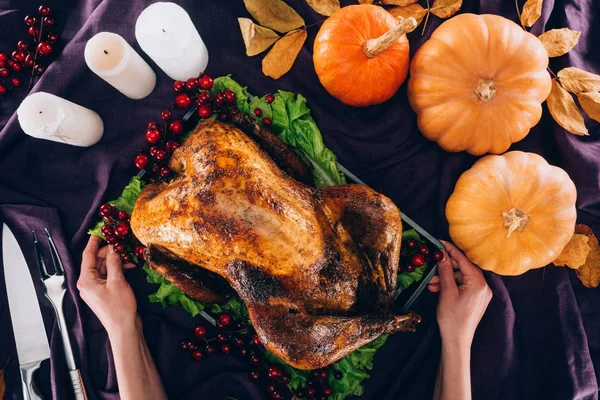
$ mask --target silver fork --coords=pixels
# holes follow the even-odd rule
[[[62,340],[67,364],[76,400],[87,400],[87,396],[80,372],[77,367],[71,345],[63,310],[63,302],[66,291],[64,271],[63,265],[53,240],[47,228],[45,230],[49,244],[51,256],[55,272],[53,275],[49,274],[42,257],[35,231],[32,231],[37,263],[39,270],[45,289],[45,294],[52,304],[56,313],[58,325]]]

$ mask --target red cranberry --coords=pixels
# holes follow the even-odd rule
[[[230,325],[232,321],[232,319],[231,315],[227,313],[224,313],[219,316],[219,322],[225,327]]]
[[[243,346],[244,342],[240,337],[235,337],[233,340],[235,346],[239,347]]]
[[[224,94],[226,103],[231,104],[235,103],[236,99],[235,93],[233,91],[229,90],[225,90]]]
[[[165,121],[167,121],[171,120],[173,115],[171,111],[169,110],[163,110],[161,113],[161,119]]]
[[[59,37],[58,33],[54,33],[53,31],[53,33],[49,33],[47,39],[51,44],[55,44],[58,41]]]
[[[5,61],[1,60],[0,61],[0,68],[3,68],[7,66],[5,65],[7,65]]]
[[[127,249],[125,244],[121,242],[114,244],[114,251],[119,254],[120,254],[126,251],[126,249]]]
[[[120,257],[122,261],[128,263],[126,262],[131,262],[132,258],[131,254],[129,253],[122,253],[121,252]]]
[[[216,338],[219,343],[223,343],[227,342],[228,338],[225,334],[221,333],[220,333],[218,334],[217,334]]]
[[[198,347],[195,342],[191,341],[188,341],[187,344],[189,350],[193,350],[192,351],[197,349]]]
[[[2,95],[6,94],[7,90],[5,86],[1,84],[0,85],[0,95]]]
[[[166,148],[167,152],[172,152],[178,148],[179,147],[179,143],[176,141],[167,141],[165,145],[165,150]]]
[[[207,331],[205,327],[201,325],[196,325],[194,328],[194,335],[199,338],[201,339],[205,338]]]
[[[43,20],[45,26],[50,27],[54,26],[56,22],[55,18],[52,16],[46,16]]]
[[[147,131],[146,134],[146,138],[149,143],[151,143],[155,144],[159,142],[162,136],[159,130],[157,129],[152,129],[154,130]]]
[[[162,161],[166,158],[167,154],[167,153],[165,150],[161,149],[157,150],[156,149],[155,156],[156,160],[161,161]]]
[[[207,75],[203,75],[198,81],[199,86],[203,89],[206,90],[208,90],[212,88],[214,84],[214,83],[213,79],[209,76]]]
[[[227,113],[220,113],[219,116],[219,120],[223,121],[227,121],[229,117]]]
[[[314,397],[315,393],[315,389],[311,387],[309,389],[308,387],[306,392],[308,397],[311,398],[309,397]]]
[[[206,105],[201,105],[198,109],[198,114],[201,118],[205,119],[210,117],[212,113],[212,111],[210,107]]]
[[[45,5],[40,5],[38,9],[39,14],[45,17],[49,15],[50,15],[51,11],[49,7]]]
[[[232,350],[231,345],[227,343],[226,343],[222,345],[221,348],[222,353],[226,354],[230,354]]]
[[[15,50],[12,54],[11,56],[14,61],[19,62],[23,62],[25,58],[25,55],[23,51],[21,50]]]
[[[406,266],[406,272],[414,272],[415,270],[415,265],[414,267],[411,263],[411,265]]]
[[[13,63],[11,67],[12,67],[12,69],[16,72],[20,72],[22,69],[22,65],[19,63]],[[27,58],[29,56],[26,56],[26,60]]]
[[[232,117],[236,116],[239,112],[240,112],[238,108],[234,107],[229,110],[229,116]]]
[[[182,341],[180,345],[181,349],[185,351],[189,350],[188,345],[188,341],[184,341],[186,340]]]
[[[254,115],[258,116],[259,118],[262,114],[262,110],[259,108],[255,108],[253,111]]]
[[[398,264],[398,268],[397,273],[400,274],[404,272],[405,268],[401,263],[399,266]]]
[[[215,350],[214,346],[210,345],[206,345],[205,347],[205,351],[206,355],[210,355],[214,354],[216,350]]]
[[[148,123],[147,130],[154,130],[159,128],[158,123],[156,121],[152,121]]]
[[[168,167],[161,167],[159,171],[159,173],[162,177],[166,177],[170,175],[171,171]]]
[[[323,389],[323,394],[326,396],[331,396],[333,394],[333,390],[329,387],[328,386],[324,386]]]
[[[175,92],[181,92],[183,91],[185,87],[185,83],[182,81],[178,80],[173,83],[173,88]]]
[[[269,378],[274,379],[278,378],[280,377],[282,373],[280,368],[274,365],[272,365],[268,367],[267,373]]]
[[[110,216],[105,216],[102,218],[105,223],[108,224],[114,224],[115,222],[114,218]]]
[[[441,262],[444,258],[444,254],[442,251],[438,250],[437,250],[433,252],[433,257],[436,262]]]
[[[45,72],[45,67],[43,65],[37,64],[36,64],[34,68],[35,68],[35,72],[39,75],[43,74],[44,70]]]
[[[319,371],[319,376],[322,380],[326,380],[328,376],[328,374],[326,370],[324,369],[320,370]]]
[[[31,27],[37,24],[37,17],[29,15],[27,15],[24,20],[24,21],[26,25]]]
[[[50,43],[46,42],[42,42],[38,44],[37,49],[38,53],[39,53],[42,55],[47,56],[51,54],[52,52],[52,46]]]
[[[113,244],[113,245],[117,243],[119,239],[114,236],[110,236],[106,237],[105,235],[105,239],[108,244]]]
[[[259,380],[260,378],[260,372],[257,370],[253,370],[255,371],[251,371],[250,374],[251,379],[255,380]]]
[[[224,94],[220,93],[217,93],[215,96],[215,102],[220,105],[221,105],[225,103],[225,98]]]
[[[199,106],[208,104],[211,101],[212,97],[209,92],[203,92],[198,95],[198,97],[196,103]]]
[[[107,203],[104,204],[99,207],[99,212],[101,216],[106,217],[104,216],[109,216],[112,214],[113,210],[113,206]]]
[[[424,265],[425,263],[425,259],[423,255],[421,254],[416,254],[412,257],[411,261],[411,265],[415,267],[420,267]]]
[[[198,87],[198,83],[197,79],[193,78],[189,78],[185,83],[185,85],[188,89],[193,90],[197,88]]]
[[[141,170],[147,167],[149,163],[149,158],[147,155],[143,154],[140,154],[136,156],[134,160],[135,167]]]
[[[275,99],[273,95],[271,94],[269,94],[265,96],[265,99],[266,103],[271,104],[274,100]]]
[[[169,127],[170,131],[175,135],[178,135],[182,133],[183,131],[183,123],[179,120],[174,120],[170,122]]]
[[[35,26],[32,26],[28,28],[28,35],[29,35],[35,38],[39,37],[40,31],[39,29],[34,27]]]
[[[1,68],[0,71],[0,77],[8,77],[10,75],[10,71],[6,68]]]
[[[28,50],[29,46],[29,44],[28,42],[24,40],[20,40],[17,44],[18,49],[24,51]]]
[[[144,254],[145,246],[141,245],[135,247],[134,254],[140,261],[144,259]]]
[[[261,360],[260,356],[256,354],[253,354],[250,359],[251,364],[256,365],[260,364]]]
[[[151,167],[152,172],[157,172],[159,169],[160,168],[160,164],[156,163],[153,163]]]
[[[120,221],[124,221],[128,219],[129,217],[128,213],[124,211],[119,211],[117,215],[117,217]]]
[[[109,237],[114,236],[115,233],[113,227],[110,225],[103,225],[101,228],[101,232],[104,237]]]
[[[130,230],[129,226],[124,222],[120,222],[115,228],[114,230],[115,232],[115,236],[122,238],[127,236],[129,234]]]
[[[257,346],[261,346],[262,344],[258,336],[258,335],[255,334],[253,337],[253,343]]]
[[[191,102],[189,95],[188,95],[184,93],[178,95],[177,94],[175,102],[178,108],[186,108],[190,106]]]
[[[421,244],[418,249],[419,253],[423,255],[425,255],[429,254],[430,249],[428,248],[430,247],[425,244]]]
[[[204,358],[204,354],[199,350],[196,350],[192,352],[192,357],[195,359],[193,360],[199,361],[203,359]]]
[[[417,244],[416,240],[412,239],[410,239],[406,241],[406,244],[407,248],[412,249],[416,248]]]
[[[269,126],[273,123],[272,122],[271,118],[266,117],[265,119],[264,117],[262,121],[264,125]]]

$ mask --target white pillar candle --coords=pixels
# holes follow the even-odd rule
[[[208,62],[208,52],[204,43],[186,11],[176,4],[169,2],[157,2],[146,8],[138,17],[135,28],[135,36],[141,47],[168,76],[175,80],[185,80],[192,77],[196,77],[205,70]]]
[[[103,122],[99,115],[93,111],[54,95],[43,92],[37,92],[25,98],[17,110],[18,120],[24,132],[33,137],[83,147],[90,147],[101,139],[103,132]]]
[[[126,96],[133,99],[140,99],[149,95],[154,89],[156,82],[156,75],[150,67],[120,35],[108,32],[101,32],[92,37],[86,44],[84,55],[88,67],[96,74]]]

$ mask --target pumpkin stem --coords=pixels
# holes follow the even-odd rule
[[[377,38],[370,39],[364,42],[363,47],[363,51],[368,58],[372,58],[377,56],[384,51],[391,45],[407,33],[411,32],[417,27],[417,23],[414,17],[410,17],[406,19],[399,17],[399,24],[394,28]]]
[[[477,84],[474,89],[474,92],[481,102],[484,103],[490,100],[496,93],[496,89],[493,80],[480,78]]]
[[[515,231],[522,232],[527,224],[530,218],[530,216],[516,207],[512,207],[509,211],[505,211],[501,214],[504,220],[504,227],[508,229],[507,238]]]

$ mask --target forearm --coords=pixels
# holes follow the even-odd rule
[[[109,336],[112,347],[120,395],[122,400],[144,400],[148,399],[157,400],[161,400],[167,398],[159,375],[142,333],[141,322],[137,321],[132,327],[123,327],[115,329],[109,332]]]
[[[470,351],[470,346],[449,346],[442,343],[442,352],[440,364],[436,381],[436,387],[434,391],[434,400],[471,400]]]

